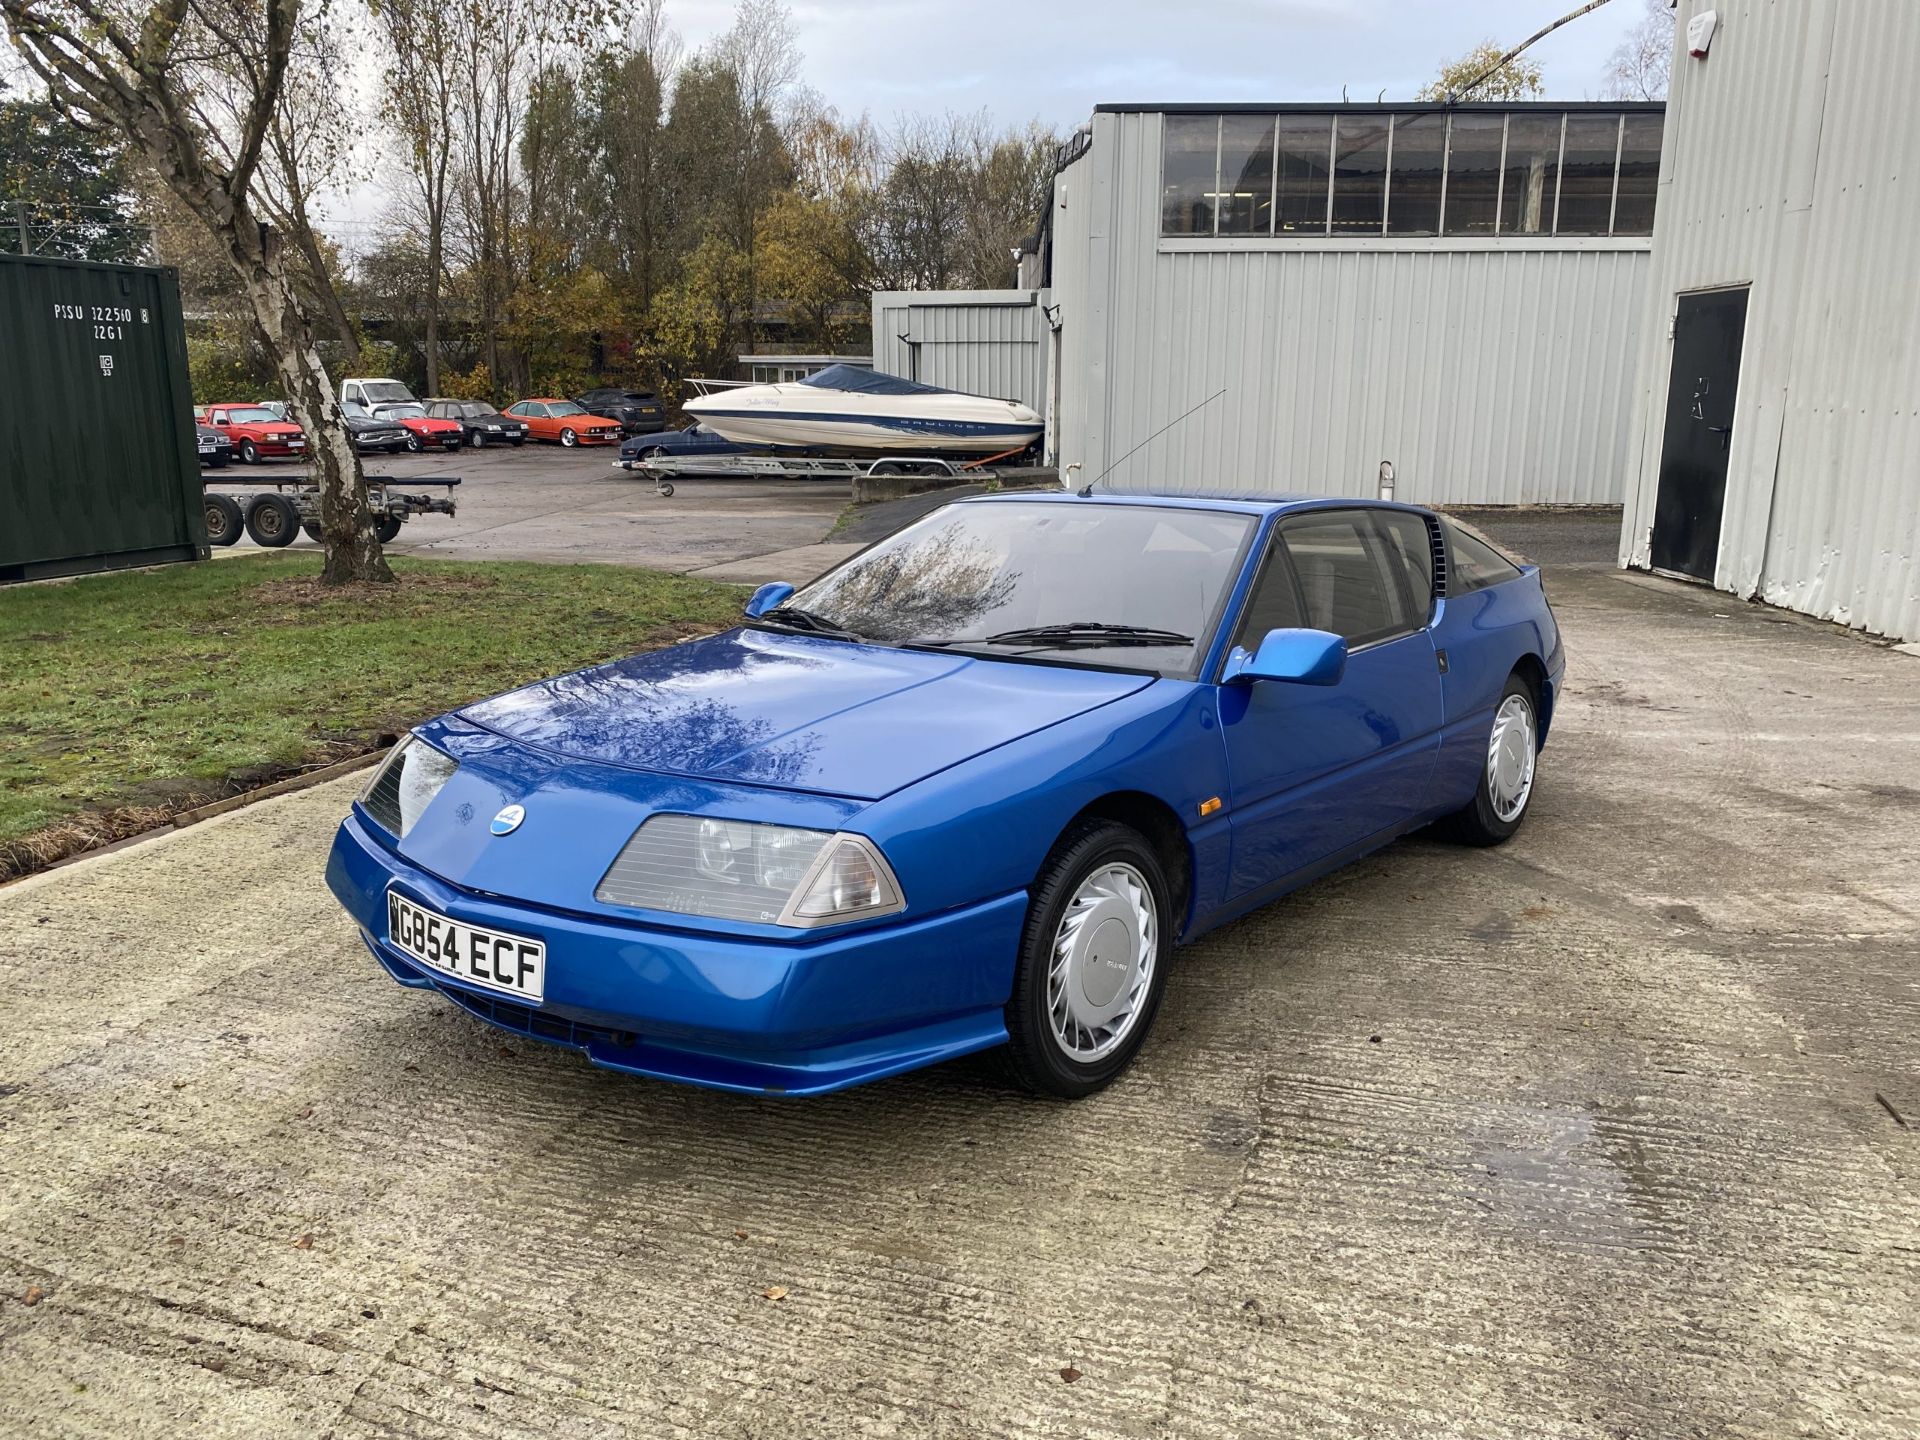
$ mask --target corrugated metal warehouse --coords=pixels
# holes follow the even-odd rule
[[[1300,106],[1108,105],[1095,111],[1089,142],[1056,178],[1046,313],[1055,325],[1051,452],[1075,484],[1099,477],[1108,489],[1177,491],[1219,487],[1373,494],[1382,460],[1393,462],[1400,497],[1435,503],[1618,502],[1630,467],[1632,395],[1644,319],[1664,107],[1660,105]]]
[[[1920,639],[1920,266],[1913,257],[1920,232],[1920,108],[1912,90],[1920,65],[1920,7],[1911,0],[1681,0],[1680,27],[1710,8],[1720,22],[1703,59],[1677,54],[1640,365],[1632,470],[1622,531],[1622,563],[1707,579],[1720,588],[1897,638]]]
[[[1048,364],[1047,329],[1038,292],[1029,290],[981,290],[971,291],[877,292],[872,297],[873,366],[878,371],[952,389],[1022,402],[1044,414]]]

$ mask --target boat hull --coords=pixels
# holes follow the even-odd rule
[[[949,392],[910,396],[858,394],[791,384],[741,387],[687,401],[685,410],[724,438],[737,444],[813,450],[898,454],[922,453],[988,455],[1023,449],[1041,436],[1044,426],[1036,414],[1019,403]]]

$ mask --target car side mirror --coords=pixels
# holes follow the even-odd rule
[[[785,602],[796,591],[794,586],[784,582],[769,582],[759,587],[748,600],[744,612],[748,618],[757,618]]]
[[[1315,629],[1289,629],[1270,630],[1252,655],[1237,646],[1226,667],[1225,683],[1245,683],[1261,680],[1328,686],[1337,684],[1343,678],[1348,649],[1342,636]]]

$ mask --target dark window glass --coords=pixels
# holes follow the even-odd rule
[[[1272,116],[1231,115],[1223,117],[1221,125],[1218,210],[1218,233],[1222,235],[1265,235],[1271,232],[1274,147],[1274,125]]]
[[[1388,569],[1383,548],[1365,512],[1329,512],[1287,522],[1281,534],[1299,583],[1309,626],[1341,635],[1353,646],[1372,642],[1415,628],[1399,586]]]
[[[1495,233],[1505,117],[1497,114],[1474,113],[1453,115],[1447,168],[1447,186],[1444,231],[1450,235],[1491,235]]]
[[[1563,117],[1558,114],[1547,115],[1515,114],[1509,117],[1505,155],[1500,234],[1543,235],[1552,233],[1558,182]]]
[[[1404,512],[1381,511],[1375,513],[1374,518],[1384,541],[1395,577],[1400,582],[1406,609],[1422,623],[1430,616],[1433,598],[1434,579],[1431,537],[1426,524],[1420,517]]]
[[[1513,579],[1521,572],[1492,548],[1464,531],[1451,521],[1442,521],[1448,552],[1447,590],[1450,595],[1458,595]]]
[[[1215,189],[1219,116],[1170,115],[1163,118],[1162,209],[1162,233],[1168,235],[1211,235],[1213,231],[1213,193]]]
[[[1281,115],[1278,122],[1276,233],[1325,234],[1332,135],[1332,116],[1322,115]]]
[[[1653,229],[1664,121],[1660,113],[1633,113],[1625,117],[1613,228],[1615,235],[1650,235]]]
[[[1573,114],[1568,117],[1557,220],[1554,233],[1562,235],[1605,235],[1610,229],[1617,152],[1620,136],[1620,115],[1604,114]]]
[[[878,543],[798,593],[793,603],[857,634],[888,641],[911,641],[995,655],[1043,655],[1147,672],[1191,674],[1239,569],[1252,521],[1247,515],[1209,509],[1013,500],[950,505]],[[992,637],[1039,627],[1090,623],[1154,628],[1192,637],[1188,642],[1099,646]]]
[[[1379,234],[1383,232],[1388,136],[1387,119],[1342,114],[1337,117],[1333,187],[1331,232],[1335,235]]]
[[[1399,235],[1427,235],[1439,232],[1442,179],[1445,156],[1446,116],[1439,114],[1394,116],[1391,155],[1391,172],[1388,190],[1388,233]]]
[[[1304,628],[1307,624],[1292,574],[1286,563],[1284,547],[1276,545],[1271,551],[1250,597],[1233,643],[1254,651],[1270,630],[1285,628]]]

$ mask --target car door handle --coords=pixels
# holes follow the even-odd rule
[[[1439,673],[1444,674],[1449,673],[1449,662],[1448,653],[1444,648],[1440,648],[1435,651]]]

